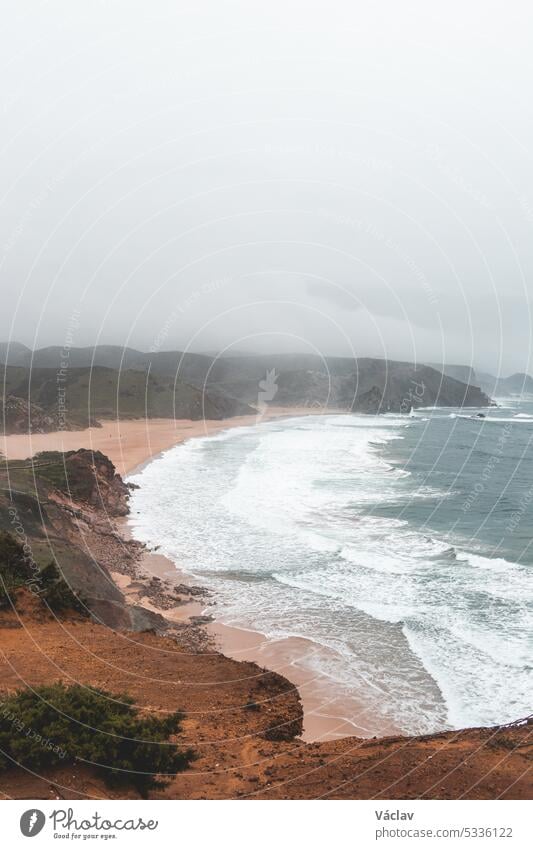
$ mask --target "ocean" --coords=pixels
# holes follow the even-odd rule
[[[189,441],[166,452],[128,480],[141,485],[131,496],[131,522],[135,537],[164,554],[214,592],[216,617],[227,623],[257,630],[273,638],[297,636],[313,641],[307,664],[340,691],[369,705],[368,735],[389,724],[411,734],[512,721],[531,713],[533,609],[533,400],[510,398],[476,418],[476,411],[445,408],[419,409],[411,416],[318,415],[267,422]]]

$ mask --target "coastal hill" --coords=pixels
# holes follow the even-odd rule
[[[453,406],[482,407],[491,404],[490,398],[477,386],[443,373],[432,366],[372,358],[357,359],[299,354],[247,355],[220,357],[178,352],[142,352],[117,346],[102,346],[64,350],[59,347],[45,348],[32,352],[22,346],[2,345],[0,351],[4,358],[2,401],[5,432],[44,432],[56,429],[80,429],[108,418],[161,418],[220,419],[238,415],[252,414],[261,402],[275,402],[276,406],[350,410],[365,413],[408,413],[413,406]],[[454,368],[467,379],[470,375]]]
[[[254,393],[256,398],[258,382],[269,370],[275,369],[277,388],[275,399],[277,405],[332,407],[368,413],[382,413],[387,412],[408,413],[412,407],[429,406],[489,406],[490,400],[479,388],[448,377],[430,366],[372,358],[357,359],[310,356],[275,355],[267,357],[244,357],[219,359],[213,365],[207,378],[207,387],[214,385],[221,387],[224,391],[246,403],[253,403]]]
[[[441,364],[432,362],[428,362],[427,365],[442,373],[447,376],[471,385],[480,386],[478,375],[476,371],[472,366],[455,364]]]
[[[0,362],[9,365],[25,365],[29,364],[31,357],[31,349],[21,343],[15,341],[13,342],[0,342]]]
[[[504,378],[481,372],[478,375],[479,383],[486,392],[495,397],[506,397],[514,395],[533,395],[533,377],[525,373],[516,373]]]
[[[84,608],[95,620],[113,627],[119,624],[133,630],[155,626],[160,620],[147,609],[126,607],[123,595],[111,579],[110,570],[116,558],[127,559],[134,555],[117,536],[113,518],[127,515],[129,490],[116,473],[112,462],[101,453],[82,449],[65,453],[45,452],[27,461],[4,461],[0,469],[0,530],[22,538],[31,551],[31,564],[36,577],[52,558],[58,565],[69,587],[83,599]]]
[[[4,388],[3,407],[6,432],[45,432],[58,429],[81,429],[98,424],[101,419],[162,418],[193,419],[221,419],[236,415],[253,414],[253,410],[236,399],[227,397],[222,391],[216,389],[206,392],[188,383],[154,375],[147,371],[128,369],[121,371],[104,367],[77,367],[58,369],[35,367],[6,366],[2,371]]]

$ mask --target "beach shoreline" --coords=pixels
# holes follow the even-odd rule
[[[204,627],[212,641],[213,648],[238,661],[251,661],[288,679],[299,691],[304,713],[304,731],[302,737],[305,742],[326,741],[351,736],[366,738],[376,736],[375,717],[371,715],[368,723],[368,706],[342,691],[341,685],[323,673],[317,673],[309,662],[317,651],[326,652],[325,648],[306,638],[293,636],[275,640],[259,631],[227,622],[212,613],[211,605],[194,600],[187,602],[173,613],[175,621],[183,621],[189,617],[212,618]],[[149,574],[178,585],[192,584],[196,579],[178,563],[158,553],[147,552],[143,559],[143,567]],[[187,439],[208,436],[237,427],[256,424],[255,420],[242,423],[240,418],[226,420],[226,427],[209,429],[207,433],[189,435]],[[306,409],[270,410],[263,420],[270,420],[317,413]],[[378,736],[384,737],[402,733],[398,725],[382,723]],[[145,460],[131,471],[130,475],[138,473],[159,454]],[[128,536],[134,537],[130,516],[126,519]]]
[[[194,577],[168,558],[154,551],[145,550],[139,559],[135,576],[111,570],[112,578],[129,603],[139,603],[173,623],[203,622],[211,647],[236,660],[253,661],[263,668],[283,675],[298,689],[304,709],[304,732],[302,739],[308,742],[337,739],[348,736],[368,737],[375,735],[375,726],[371,730],[365,722],[366,706],[342,692],[340,686],[323,674],[317,674],[309,662],[317,650],[325,650],[309,640],[297,636],[273,640],[260,632],[243,628],[212,617],[211,603],[203,597],[184,597],[173,607],[164,609],[144,595],[148,584],[155,579],[163,586],[181,587],[194,585]],[[101,427],[94,427],[81,431],[64,431],[46,434],[3,435],[2,450],[8,459],[22,459],[45,450],[67,451],[84,447],[104,453],[111,459],[120,475],[126,477],[137,473],[164,452],[190,439],[212,436],[222,431],[259,424],[273,419],[321,414],[316,409],[270,407],[261,418],[254,416],[243,416],[213,421],[173,420],[161,419],[146,420],[104,421]],[[118,531],[125,540],[134,539],[129,516],[118,522]],[[379,737],[400,733],[400,729],[391,725],[379,729]],[[335,414],[336,410],[327,410],[327,414]]]
[[[208,636],[208,647],[234,660],[255,662],[261,669],[277,673],[287,679],[297,689],[302,703],[304,718],[304,729],[301,739],[306,742],[328,741],[348,737],[368,738],[373,736],[386,737],[401,734],[398,726],[382,724],[378,735],[365,724],[365,716],[369,708],[363,703],[343,693],[339,684],[324,674],[318,674],[309,663],[315,653],[325,649],[309,639],[299,637],[271,638],[259,631],[228,623],[212,614],[213,601],[208,588],[205,596],[188,598],[170,610],[165,610],[139,596],[135,589],[143,578],[132,578],[112,572],[112,578],[132,603],[140,603],[174,623],[205,620],[202,626]],[[144,583],[155,578],[173,587],[191,586],[198,591],[194,577],[171,559],[155,551],[146,550],[137,566],[144,572]],[[127,516],[119,529],[126,540],[135,538]]]
[[[68,451],[83,448],[102,452],[112,461],[118,474],[122,477],[136,473],[162,453],[192,438],[208,437],[229,429],[257,425],[264,421],[300,416],[346,414],[346,410],[326,409],[303,407],[277,407],[271,406],[261,414],[237,416],[224,419],[206,420],[156,418],[148,419],[102,419],[100,425],[80,430],[62,430],[43,433],[13,433],[0,435],[0,453],[6,460],[25,459],[43,451]]]

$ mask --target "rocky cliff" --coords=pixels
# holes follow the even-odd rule
[[[44,452],[27,461],[12,461],[3,465],[0,474],[3,486],[0,492],[0,528],[10,532],[26,549],[35,569],[43,569],[50,560],[55,561],[68,585],[81,597],[87,610],[95,621],[116,628],[131,630],[154,628],[160,632],[168,627],[164,619],[139,605],[128,605],[122,593],[111,578],[111,571],[117,563],[135,563],[141,550],[137,543],[124,541],[119,534],[114,519],[127,515],[129,491],[109,459],[99,452],[82,449],[64,453]]]

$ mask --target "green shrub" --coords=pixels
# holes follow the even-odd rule
[[[12,534],[6,531],[0,531],[0,608],[8,606],[10,596],[12,591],[25,584],[34,576],[30,564],[25,556],[23,547]]]
[[[45,451],[37,453],[34,458],[35,470],[38,478],[45,480],[56,489],[66,494],[75,500],[88,501],[95,485],[95,476],[91,467],[93,462],[102,455],[98,452],[72,450],[67,452]]]
[[[65,610],[75,610],[82,613],[87,613],[86,609],[78,596],[71,588],[59,571],[54,562],[51,562],[38,573],[39,594],[47,603],[54,612],[61,612]]]
[[[185,770],[194,756],[191,750],[179,751],[175,744],[168,741],[169,736],[178,733],[183,716],[179,712],[160,718],[153,716],[140,715],[131,698],[125,695],[113,695],[104,691],[75,685],[67,687],[60,683],[17,693],[0,702],[0,770],[18,764],[26,768],[39,771],[62,763],[80,762],[94,766],[108,783],[132,783],[143,795],[156,781],[157,775],[174,774]]]
[[[79,612],[86,612],[85,608],[77,594],[73,591],[54,563],[50,563],[40,570],[30,557],[26,556],[22,546],[10,532],[0,530],[0,608],[8,607],[10,602],[16,605],[15,591],[21,587],[26,586],[39,597],[45,601],[54,612],[61,612],[67,610],[75,610]]]

